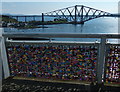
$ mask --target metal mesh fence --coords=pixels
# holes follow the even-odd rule
[[[28,77],[37,77],[44,78],[53,79],[72,80],[93,81],[95,81],[96,75],[96,66],[98,51],[98,46],[94,45],[73,45],[67,44],[69,45],[51,44],[8,44],[7,47],[8,58],[10,69],[11,75],[16,75]]]
[[[116,45],[108,45],[107,51],[106,64],[106,82],[109,83],[120,83],[120,46]]]

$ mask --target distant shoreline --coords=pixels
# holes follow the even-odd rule
[[[24,29],[28,29],[41,28],[48,28],[50,27],[42,26],[38,26],[26,27],[1,27],[0,25],[0,28],[11,28]]]

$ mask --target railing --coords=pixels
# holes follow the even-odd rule
[[[106,57],[105,70],[105,74],[104,78],[107,83],[110,82],[108,83],[113,83],[111,82],[116,83],[120,83],[120,72],[119,74],[120,70],[120,44],[114,45],[116,44],[107,44],[106,49]]]
[[[43,78],[43,76],[47,78],[54,75],[54,76],[55,77],[61,79],[67,79],[74,80],[72,79],[91,81],[89,82],[96,81],[99,83],[106,82],[111,82],[120,83],[120,76],[119,72],[120,68],[119,66],[120,60],[120,45],[119,40],[117,41],[119,42],[115,44],[109,43],[107,43],[107,39],[119,39],[120,36],[120,34],[50,34],[42,33],[35,34],[37,33],[30,34],[26,33],[22,34],[16,34],[18,33],[12,34],[8,33],[10,34],[3,34],[3,38],[4,37],[7,49],[8,59],[10,65],[11,62],[11,66],[9,65],[11,67],[15,66],[12,64],[18,59],[18,62],[14,63],[18,65],[21,57],[26,58],[21,54],[19,57],[19,51],[20,49],[21,53],[23,52],[28,55],[26,56],[32,56],[27,53],[25,53],[31,50],[32,50],[31,53],[36,53],[35,56],[36,57],[40,57],[38,56],[36,55],[42,54],[43,60],[49,61],[49,63],[52,57],[54,62],[57,60],[62,64],[58,64],[59,68],[63,70],[62,65],[67,69],[65,65],[62,62],[63,59],[64,63],[68,63],[67,65],[73,66],[72,71],[76,70],[75,71],[77,72],[70,72],[66,70],[63,71],[62,74],[56,70],[52,70],[48,72],[47,70],[43,69],[45,73],[47,71],[46,75],[48,76],[42,75]],[[12,38],[16,38],[17,37],[21,38],[23,37],[28,38],[26,37],[37,38],[50,38],[48,39],[57,38],[97,38],[101,39],[101,42],[99,43],[94,42],[90,43],[82,42],[84,43],[78,42],[67,42],[61,41],[63,42],[56,41],[56,42],[51,40],[44,42],[46,41],[28,41],[12,40]],[[17,71],[12,70],[9,72],[14,75],[16,71],[24,73],[24,76],[29,76],[26,74],[28,70],[23,71],[19,71],[21,69],[14,68],[18,70],[15,70]],[[39,62],[39,60],[43,63],[41,59],[42,58],[38,58],[34,60],[38,62]],[[42,50],[44,52],[44,56],[42,52],[38,53],[38,52]],[[16,54],[17,59],[13,59],[15,56]],[[42,76],[40,75],[34,75],[40,77]],[[73,64],[69,63],[71,62],[75,62]],[[11,40],[8,40],[8,38],[11,38]],[[44,51],[46,48],[47,52]],[[51,58],[48,56],[51,55]],[[25,60],[25,59],[23,61],[27,62]],[[37,66],[40,64],[36,64]],[[69,74],[70,76],[68,76],[68,72]],[[58,75],[62,75],[60,76],[56,76]],[[70,77],[71,75],[74,77]],[[49,68],[48,66],[45,67]],[[71,59],[75,58],[74,59],[74,60]],[[51,65],[50,68],[52,68]],[[81,72],[81,73],[79,72],[80,70]],[[52,74],[54,74],[53,75],[49,75]],[[44,58],[46,57],[47,59]],[[56,63],[51,63],[54,64]],[[71,52],[72,50],[72,54]],[[77,71],[78,69],[78,73]],[[83,74],[84,72],[84,76]]]

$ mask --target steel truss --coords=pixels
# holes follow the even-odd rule
[[[96,9],[81,5],[76,5],[74,6],[61,9],[46,13],[43,13],[43,18],[44,16],[57,17],[59,19],[65,19],[69,22],[79,23],[83,23],[90,20],[101,17],[109,16],[113,15],[107,12]]]

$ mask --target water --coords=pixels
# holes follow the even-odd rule
[[[44,25],[45,27],[49,27],[47,28],[40,28],[28,29],[24,29],[8,28],[4,28],[4,32],[18,32],[22,33],[20,32],[24,33],[23,32],[27,33],[25,32],[36,33],[34,32],[39,33],[73,33],[88,34],[103,34],[101,33],[111,34],[118,33],[118,18],[108,17],[106,18],[99,18],[95,19],[85,22],[85,24],[84,25],[78,24],[77,25],[71,24],[64,24],[48,25]],[[74,38],[73,40],[73,38],[69,40],[74,41],[88,41],[88,39],[78,39]],[[97,39],[91,40],[93,39],[89,40],[90,41],[94,41]],[[69,39],[65,39],[63,40],[67,40]],[[56,39],[59,40],[61,39]]]
[[[118,20],[117,18],[113,18],[109,17],[111,18],[99,18],[95,19],[85,22],[85,23],[84,25],[76,24],[78,25],[70,24],[62,24],[50,25],[46,25],[44,26],[49,28],[43,28],[27,29],[21,29],[9,28],[5,28],[4,31],[7,32],[14,32],[12,31],[17,32],[24,32],[22,31],[27,32],[35,32],[50,33],[118,33]]]

